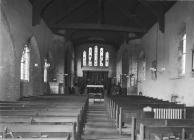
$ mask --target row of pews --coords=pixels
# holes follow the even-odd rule
[[[111,119],[113,119],[115,123],[115,126],[121,134],[126,135],[130,135],[132,140],[194,140],[194,107],[187,107],[183,104],[178,104],[149,97],[141,96],[137,96],[113,96],[105,97],[105,106]]]
[[[88,96],[40,96],[38,97],[23,98],[22,100],[13,102],[0,102],[0,139],[13,140],[19,139],[32,140],[79,140],[84,127],[84,124],[86,120],[86,111],[88,107]]]

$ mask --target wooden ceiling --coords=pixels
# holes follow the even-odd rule
[[[153,0],[154,1],[142,0],[84,0],[30,0],[33,6],[33,25],[39,24],[41,18],[43,18],[51,30],[56,34],[64,36],[72,41],[73,43],[78,44],[89,41],[93,40],[108,43],[113,45],[117,48],[123,40],[129,40],[133,39],[140,38],[149,30],[154,23],[159,22],[160,31],[164,31],[165,27],[164,22],[164,15],[167,10],[175,3],[175,1]]]

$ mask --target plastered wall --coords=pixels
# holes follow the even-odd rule
[[[46,25],[42,19],[39,25],[32,27],[32,7],[28,0],[1,0],[0,5],[1,9],[0,32],[0,100],[17,100],[22,96],[26,96],[39,95],[43,93],[43,86],[42,88],[43,80],[43,60],[46,55],[48,47],[52,44],[52,40],[53,36],[51,32]],[[34,42],[31,49],[30,72],[30,82],[23,85],[25,86],[21,91],[20,80],[20,62],[22,51],[26,42],[29,38],[33,38]],[[38,67],[35,67],[34,64],[38,64]]]
[[[188,105],[194,105],[194,78],[192,78],[192,55],[191,53],[194,48],[194,15],[193,17],[194,9],[194,3],[189,1],[185,2],[181,1],[183,2],[178,2],[166,13],[165,18],[165,32],[161,33],[158,29],[158,25],[156,24],[152,27],[148,33],[142,38],[141,44],[145,51],[146,55],[146,80],[138,88],[143,91],[143,94],[150,96],[157,97],[163,99],[170,100],[172,94],[175,94],[179,96],[179,101]],[[187,41],[186,56],[186,73],[183,78],[178,78],[177,70],[178,64],[177,62],[178,50],[180,39],[180,35],[184,25],[186,26],[186,32],[187,36],[186,43]],[[158,65],[157,67],[159,71],[157,73],[157,79],[152,81],[151,77],[151,73],[150,68],[153,65],[151,64],[154,59],[157,59]],[[161,71],[162,68],[165,68],[165,71]]]
[[[52,44],[49,49],[49,60],[51,64],[49,76],[49,80],[52,81],[53,81],[55,78],[57,83],[63,83],[64,81],[64,67],[65,61],[64,63],[65,57],[65,49],[66,39],[65,41],[64,37],[56,35],[53,35],[53,40]]]
[[[136,88],[137,86],[135,81],[135,85],[133,86],[130,85],[130,75],[133,74],[134,74],[135,80],[136,82],[137,80],[137,64],[138,56],[140,49],[140,40],[136,40],[134,41],[124,41],[121,45],[119,50],[117,54],[117,57],[116,62],[117,60],[116,67],[116,73],[117,83],[120,83],[124,93],[129,95],[133,94],[137,94],[137,90]]]

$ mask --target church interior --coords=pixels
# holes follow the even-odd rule
[[[173,0],[51,0],[0,0],[0,139],[11,140],[133,140],[194,140],[194,13],[194,1]]]

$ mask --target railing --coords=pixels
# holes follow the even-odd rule
[[[153,109],[154,113],[154,119],[185,119],[186,115],[186,109],[184,108],[175,108],[171,107],[173,108],[155,108]]]

